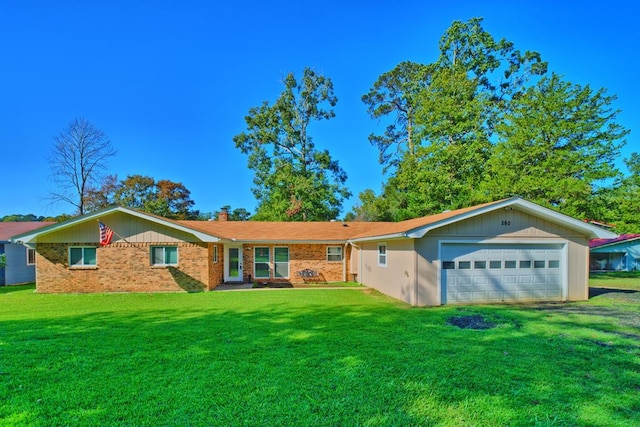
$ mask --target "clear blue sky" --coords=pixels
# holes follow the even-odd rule
[[[331,78],[339,101],[334,119],[314,125],[311,130],[318,148],[327,148],[349,175],[348,185],[353,194],[341,214],[346,214],[364,188],[380,189],[383,179],[375,148],[369,144],[366,136],[381,129],[369,118],[361,99],[379,75],[405,60],[427,63],[435,61],[439,38],[454,20],[484,17],[484,27],[495,37],[511,40],[519,50],[537,50],[553,69],[573,83],[602,87],[618,97],[619,123],[632,130],[622,156],[640,150],[640,30],[640,7],[636,1],[484,1],[480,0],[436,1],[251,1],[75,0],[0,0],[0,136],[1,182],[0,216],[16,213],[50,215],[73,212],[72,205],[50,205],[46,198],[51,188],[47,158],[54,137],[75,117],[84,117],[106,133],[119,153],[111,161],[109,172],[123,178],[133,173],[182,182],[189,190],[198,210],[209,213],[225,205],[254,211],[255,203],[250,190],[253,176],[246,166],[246,157],[235,148],[232,137],[245,129],[244,118],[250,107],[275,100],[282,89],[281,77],[291,71],[299,75],[306,65]]]

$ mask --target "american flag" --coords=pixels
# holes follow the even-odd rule
[[[112,229],[105,225],[101,222],[99,222],[100,238],[100,245],[103,246],[110,244],[114,233]]]

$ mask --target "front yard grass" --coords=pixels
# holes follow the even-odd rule
[[[629,272],[617,272],[595,273],[591,273],[589,283],[591,287],[597,287],[623,289],[640,290],[640,271],[633,271]]]
[[[254,426],[259,425],[404,426],[636,426],[640,424],[640,292],[604,292],[584,303],[499,306],[412,308],[367,289],[313,290],[288,290],[269,292],[213,292],[194,294],[129,294],[39,295],[28,287],[0,287],[0,425]],[[458,328],[450,319],[479,315],[494,327],[480,330]]]

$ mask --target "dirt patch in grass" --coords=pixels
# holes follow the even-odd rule
[[[455,316],[451,317],[447,320],[447,324],[458,327],[464,329],[473,329],[480,330],[495,328],[497,324],[487,319],[483,316],[479,314],[474,315]]]

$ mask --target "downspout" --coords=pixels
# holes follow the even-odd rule
[[[346,264],[347,260],[346,257],[347,247],[349,243],[347,242],[345,242],[344,247],[343,266],[343,282],[347,282],[347,269]]]
[[[414,238],[413,242],[414,266],[414,306],[418,306],[418,294],[419,296],[418,287],[419,282],[418,273],[419,269],[418,268],[418,254],[416,246],[416,241]]]
[[[362,284],[362,256],[361,247],[357,246],[352,242],[350,241],[346,243],[349,243],[354,249],[355,247],[358,251],[358,264],[359,264],[358,268],[358,272],[357,276],[358,278],[356,281],[357,283]]]

